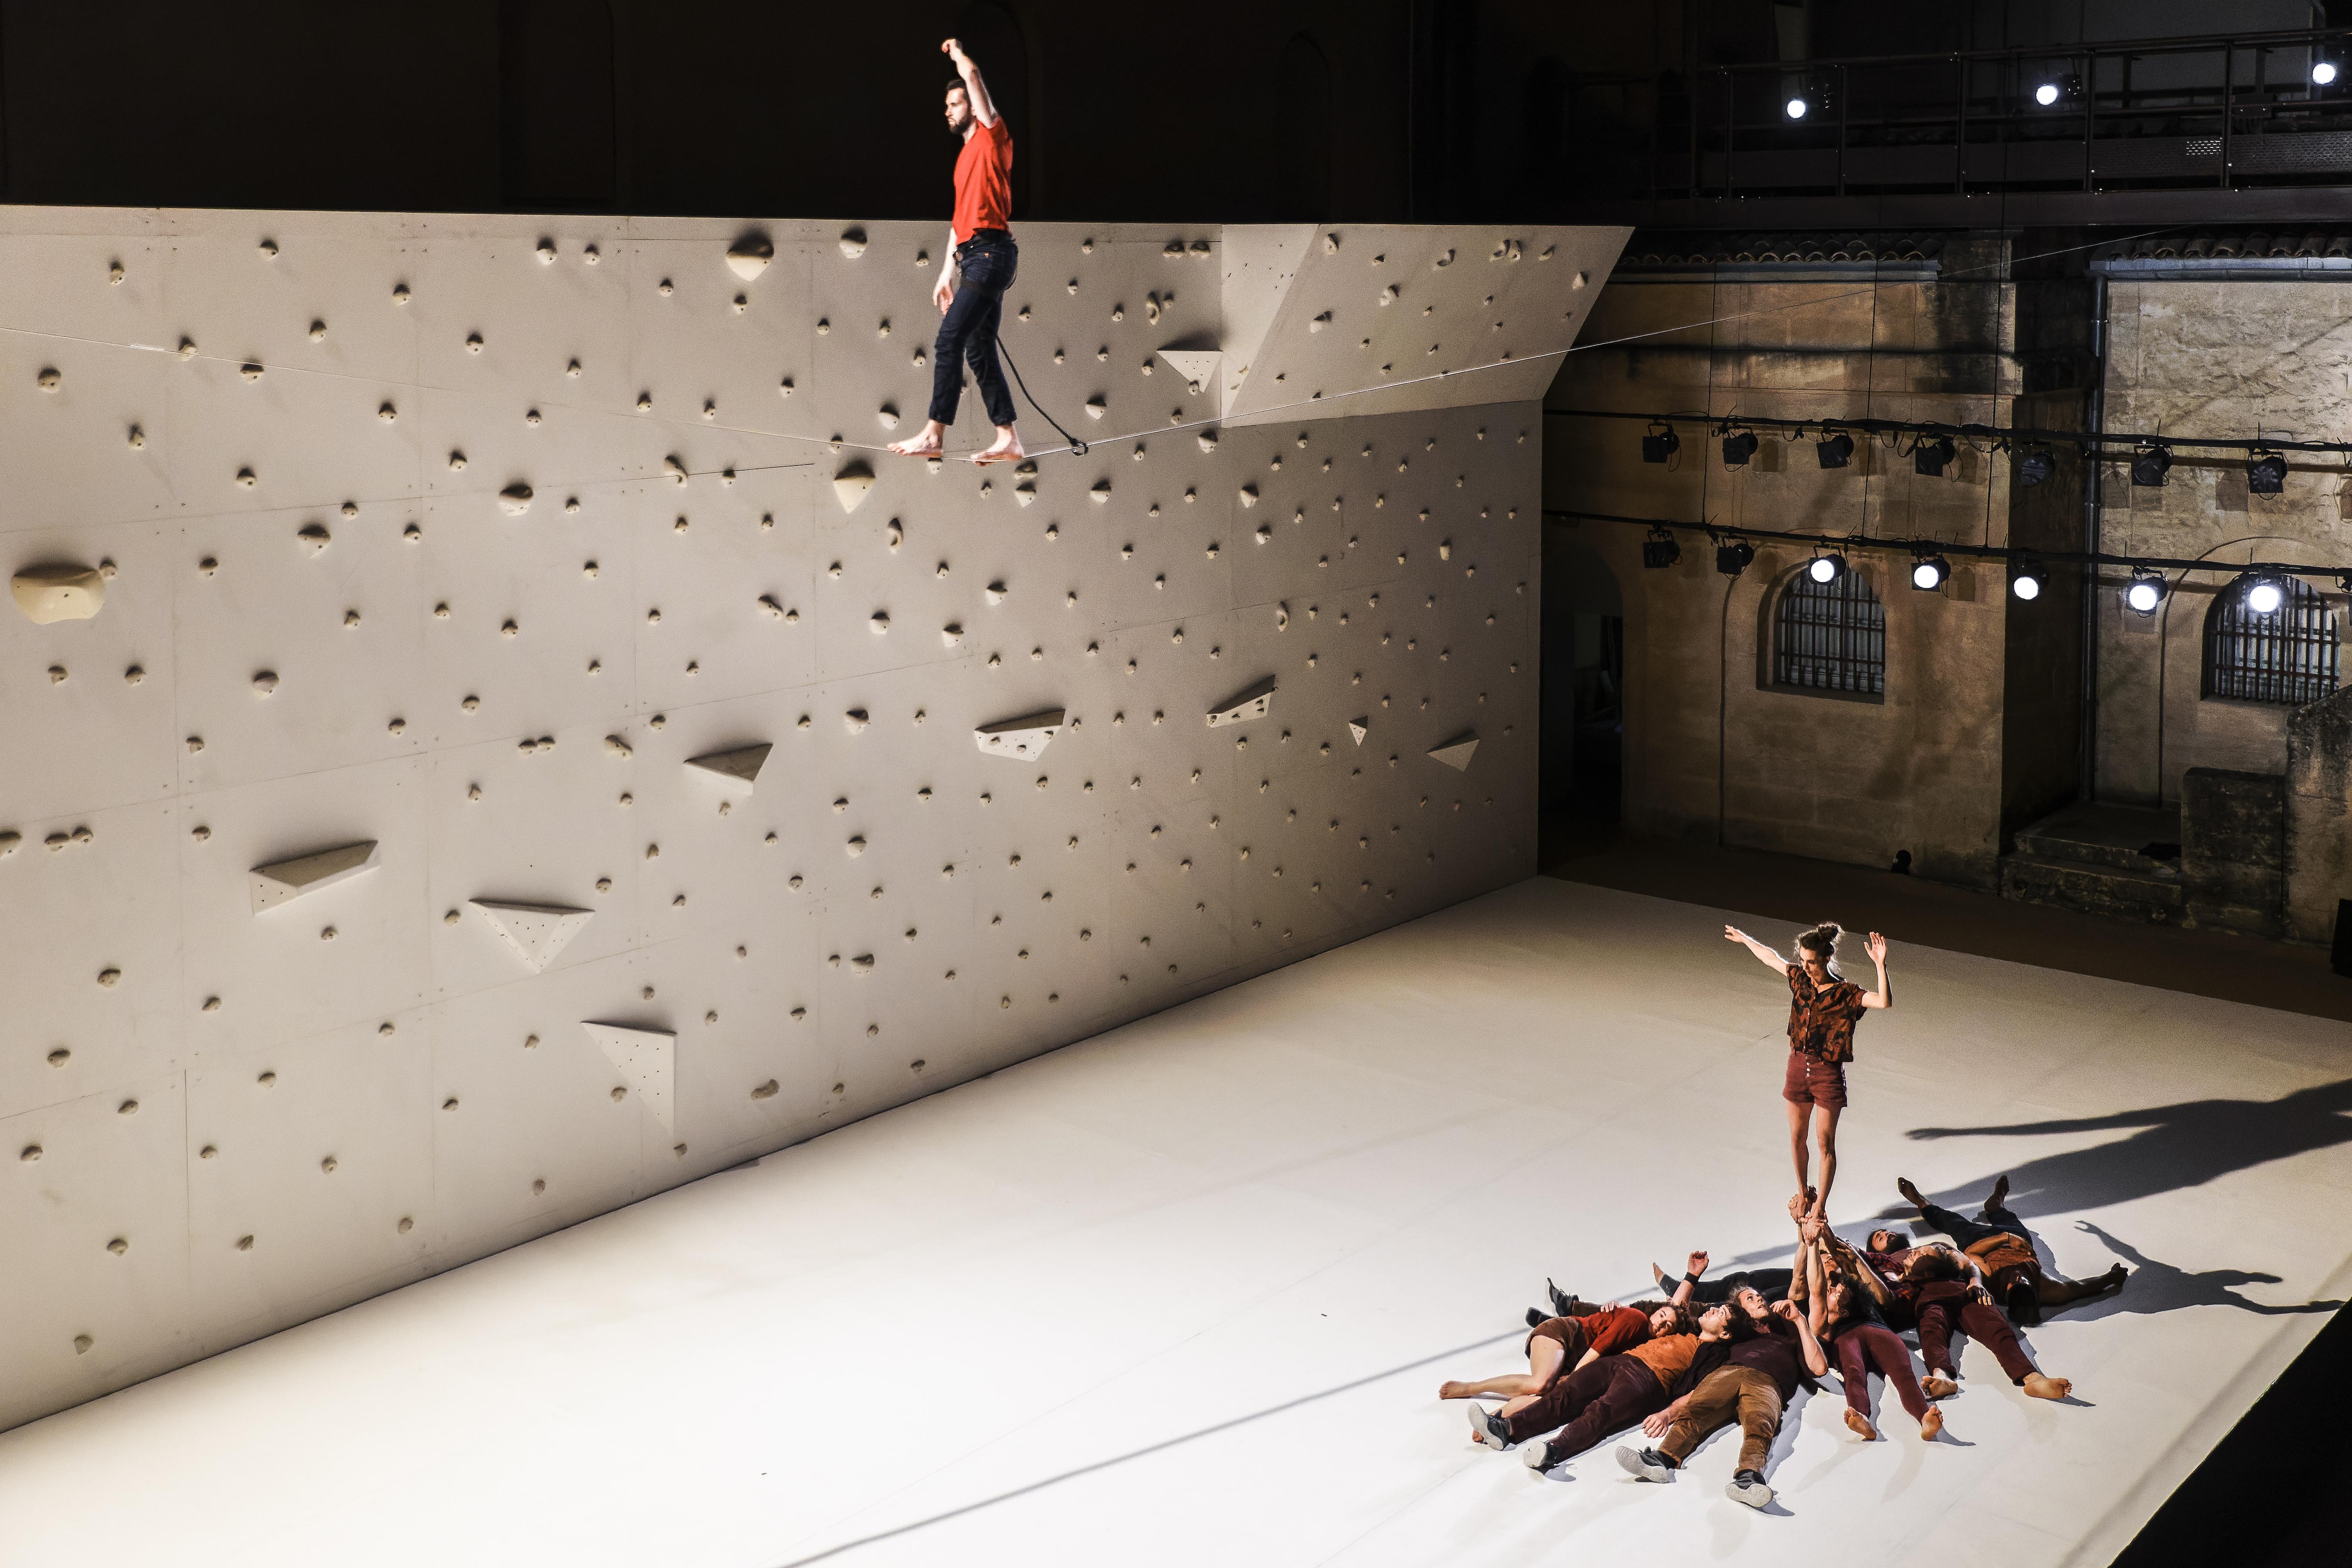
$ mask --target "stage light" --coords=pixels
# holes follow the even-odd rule
[[[1832,435],[1816,444],[1817,456],[1820,468],[1823,469],[1842,468],[1850,465],[1853,448],[1853,441],[1850,435],[1842,432]]]
[[[1680,559],[1679,544],[1670,531],[1662,526],[1653,528],[1643,541],[1641,549],[1643,567],[1651,569],[1664,569],[1675,565]]]
[[[2338,68],[2335,62],[2323,58],[2315,62],[2311,70],[2311,79],[2316,85],[2324,87],[2330,85],[2336,79]]]
[[[2286,595],[2284,587],[2279,581],[2265,577],[2252,577],[2240,580],[2247,584],[2243,590],[2244,601],[2248,609],[2257,615],[2268,616],[2276,613],[2285,602]]]
[[[1846,571],[1846,563],[1842,554],[1832,552],[1825,555],[1817,555],[1810,561],[1805,569],[1807,574],[1814,584],[1825,585],[1833,582]]]
[[[1753,431],[1743,431],[1737,434],[1724,437],[1721,443],[1722,458],[1727,468],[1745,467],[1759,448],[1760,439]]]
[[[2018,557],[2011,562],[2010,573],[2011,591],[2019,600],[2029,602],[2036,600],[2042,595],[2046,584],[2046,572],[2040,563],[2029,557]]]
[[[1939,591],[1948,580],[1950,574],[1948,563],[1939,555],[1916,558],[1911,569],[1911,584],[1914,588],[1922,591]]]
[[[1728,542],[1718,543],[1716,549],[1716,569],[1724,576],[1737,578],[1754,560],[1756,552],[1752,544],[1745,540],[1735,539]]]
[[[2250,493],[2259,495],[2277,495],[2283,493],[2287,469],[2286,458],[2283,454],[2271,451],[2258,451],[2247,460],[2248,487]]]
[[[1940,435],[1931,438],[1922,437],[1914,445],[1915,471],[1922,476],[1941,477],[1946,468],[1955,458],[1957,449],[1952,437],[1947,435]]]
[[[2054,105],[2061,96],[2061,89],[2055,82],[2044,82],[2035,88],[2033,96],[2036,103],[2045,108]]]
[[[2131,484],[2137,487],[2162,487],[2172,460],[2168,448],[2159,445],[2152,445],[2136,451],[2130,465]]]
[[[2054,472],[2054,456],[2049,448],[2036,446],[2019,452],[2014,459],[2013,477],[2021,487],[2031,488],[2047,481]]]
[[[1671,425],[1652,430],[1642,437],[1642,458],[1645,464],[1664,464],[1677,452],[1679,446],[1678,437]]]
[[[1810,105],[1807,100],[1801,96],[1791,96],[1784,105],[1784,111],[1787,118],[1791,121],[1801,121],[1809,112]]]
[[[2131,581],[2124,591],[2123,596],[2125,606],[2135,614],[2144,616],[2154,615],[2166,596],[2168,589],[2165,578],[2159,574],[2142,569],[2135,571]]]

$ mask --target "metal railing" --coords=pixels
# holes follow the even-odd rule
[[[1943,54],[1709,67],[1676,98],[1663,81],[1654,107],[1647,185],[1654,200],[1774,195],[2247,187],[2352,183],[2352,27]]]

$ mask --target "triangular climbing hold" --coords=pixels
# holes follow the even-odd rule
[[[1205,388],[1212,385],[1222,354],[1220,351],[1187,351],[1163,348],[1158,352],[1160,358],[1183,379],[1196,387]]]
[[[726,254],[727,264],[737,276],[748,281],[757,278],[773,258],[773,244],[762,234],[751,231],[739,238]]]
[[[687,765],[750,786],[754,784],[772,747],[769,742],[688,759]]]
[[[1366,716],[1347,721],[1355,744],[1360,746],[1368,734],[1370,719]]]
[[[871,489],[875,482],[875,477],[870,468],[862,461],[850,463],[838,472],[833,481],[837,499],[845,512],[853,512]]]
[[[675,1135],[675,1036],[673,1032],[584,1020],[582,1026],[614,1069],[626,1079],[668,1134]]]
[[[1429,758],[1465,773],[1478,742],[1475,734],[1467,731],[1427,753]]]
[[[251,908],[257,914],[306,894],[353,877],[378,865],[376,841],[361,841],[251,868]]]
[[[1270,707],[1270,700],[1276,688],[1276,678],[1268,677],[1207,713],[1207,723],[1211,728],[1244,722],[1266,716]]]
[[[1066,718],[1066,710],[1055,709],[982,726],[973,731],[977,748],[987,754],[1031,759],[1040,754],[1057,733]]]
[[[497,900],[475,900],[468,904],[489,922],[508,946],[535,973],[543,972],[593,917],[594,911],[583,909],[531,905]]]

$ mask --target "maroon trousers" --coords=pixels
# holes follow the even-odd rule
[[[1553,1381],[1531,1404],[1507,1418],[1510,1441],[1517,1443],[1565,1425],[1551,1442],[1556,1461],[1590,1449],[1611,1434],[1634,1424],[1667,1405],[1666,1393],[1648,1365],[1637,1357],[1620,1354],[1601,1357],[1579,1371]]]
[[[1931,1374],[1957,1376],[1948,1343],[1955,1327],[1992,1352],[2012,1384],[2021,1384],[2036,1371],[2008,1321],[1995,1307],[1969,1300],[1966,1284],[1957,1281],[1939,1281],[1922,1288],[1916,1301],[1917,1329],[1923,1357]]]
[[[1928,1407],[1913,1371],[1908,1350],[1891,1331],[1871,1322],[1846,1329],[1835,1342],[1846,1404],[1855,1413],[1868,1418],[1866,1379],[1869,1367],[1874,1365],[1898,1397],[1905,1410],[1915,1419],[1923,1419]]]

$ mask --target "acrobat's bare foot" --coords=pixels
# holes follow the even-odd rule
[[[1472,1390],[1471,1385],[1458,1381],[1446,1381],[1441,1384],[1438,1397],[1442,1399],[1454,1399],[1470,1396]]]
[[[1922,1381],[1922,1388],[1930,1399],[1940,1400],[1954,1397],[1958,1394],[1959,1390],[1956,1381],[1932,1373]]]
[[[1877,1441],[1880,1436],[1873,1425],[1862,1413],[1850,1409],[1845,1414],[1845,1425],[1865,1441]]]
[[[2003,1207],[2010,1189],[2010,1179],[2005,1173],[1997,1181],[1984,1205],[1987,1211]]]
[[[2023,1392],[2031,1397],[2055,1400],[2065,1398],[2071,1392],[2071,1381],[2038,1373],[2028,1374],[2022,1384]]]
[[[1015,431],[1011,426],[998,427],[996,439],[992,446],[974,455],[971,460],[977,465],[985,465],[1019,460],[1026,455]]]
[[[1916,1186],[1906,1177],[1898,1177],[1896,1184],[1898,1191],[1908,1203],[1924,1211],[1927,1205],[1927,1200]]]
[[[1933,1441],[1940,1435],[1943,1426],[1943,1415],[1939,1407],[1931,1405],[1921,1420],[1920,1429],[1923,1441]]]
[[[898,455],[923,457],[937,457],[943,451],[944,427],[935,422],[927,422],[925,427],[915,436],[888,445],[887,450]]]

